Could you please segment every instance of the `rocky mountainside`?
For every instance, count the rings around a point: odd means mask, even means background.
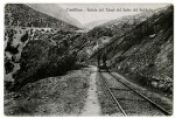
[[[5,33],[5,70],[6,68],[5,80],[7,84],[10,83],[16,84],[17,86],[24,85],[29,82],[35,81],[39,79],[41,79],[45,77],[54,76],[63,74],[69,70],[79,67],[77,64],[81,61],[81,62],[85,60],[84,59],[86,54],[81,52],[83,47],[85,46],[83,41],[81,43],[82,38],[81,33],[77,33],[76,31],[72,30],[59,29],[47,28],[21,28],[17,27],[19,28],[6,28]]]
[[[50,16],[48,15],[35,10],[26,5],[22,4],[7,4],[5,7],[5,25],[6,27],[11,26],[28,27],[42,27],[59,28],[70,28],[77,29],[77,27],[64,22],[64,21],[58,19],[52,16]]]
[[[79,54],[79,50],[81,50],[81,45],[82,45],[81,41],[77,41],[78,45],[74,42],[74,38],[78,37],[82,34],[77,32],[78,28],[67,23],[37,11],[25,5],[21,4],[7,4],[5,8],[5,27],[6,25],[5,32],[5,74],[5,85],[8,89],[12,89],[14,90],[19,88],[23,86],[29,82],[33,82],[37,80],[41,79],[45,77],[60,75],[65,73],[69,70],[73,69],[78,68],[78,60],[81,60],[81,54]],[[81,37],[77,39],[81,40]]]
[[[154,14],[155,14],[163,8],[152,11],[144,12],[134,15],[125,16],[118,19],[116,19],[109,21],[104,20],[97,22],[93,22],[89,24],[87,24],[87,26],[90,30],[84,35],[83,34],[83,39],[86,39],[85,44],[86,42],[86,46],[84,49],[89,52],[90,55],[88,56],[94,55],[97,50],[98,49],[103,47],[107,45],[104,45],[110,42],[113,42],[116,38],[117,37],[121,36],[128,32],[129,32],[136,26],[145,21]]]
[[[110,24],[104,24],[104,28],[103,26],[96,28],[96,32],[100,32],[98,31],[107,28],[111,30],[112,34],[107,34],[113,36],[110,42],[101,49],[99,51],[100,54],[107,52],[108,64],[112,69],[121,73],[122,73],[131,80],[137,81],[143,85],[152,87],[163,91],[167,93],[172,93],[173,89],[173,31],[173,6],[169,6],[169,7],[162,9],[148,17],[144,20],[138,20],[141,22],[131,23],[124,23],[124,25],[119,25],[123,23],[119,23],[118,25],[113,24],[113,20]],[[95,33],[97,37],[101,37],[100,33]],[[133,20],[129,20],[129,22],[131,21]],[[105,33],[101,33],[102,35]],[[120,21],[123,22],[125,21]]]

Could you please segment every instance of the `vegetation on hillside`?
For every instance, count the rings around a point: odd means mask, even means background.
[[[119,36],[117,34],[113,38],[110,43],[105,46],[98,52],[102,54],[102,53],[107,52],[108,61],[110,67],[114,70],[122,73],[130,79],[138,82],[145,86],[150,86],[156,89],[158,89],[167,93],[172,93],[173,87],[173,6],[170,6],[166,9],[161,11],[153,15],[146,20],[138,24],[133,26],[132,30],[123,32],[123,35]],[[127,24],[125,27],[127,28]]]
[[[60,28],[68,28],[77,29],[77,28],[64,22],[53,17],[47,15],[43,13],[37,11],[31,8],[26,5],[22,4],[7,4],[5,7],[5,24],[6,28],[8,26],[12,27],[11,26],[28,27],[43,27]]]

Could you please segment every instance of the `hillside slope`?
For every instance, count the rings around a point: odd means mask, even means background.
[[[29,82],[36,81],[46,77],[60,75],[74,68],[76,68],[75,65],[81,54],[77,56],[78,53],[77,50],[79,47],[76,48],[76,44],[72,43],[77,35],[81,35],[81,33],[77,33],[78,28],[66,23],[51,16],[38,12],[27,6],[22,4],[7,4],[5,8],[5,16],[6,14],[5,21],[5,40],[4,53],[5,57],[4,61],[5,65],[5,86],[10,89],[19,88]],[[81,41],[79,44],[81,45]]]
[[[66,11],[67,10],[62,9],[59,5],[55,4],[27,4],[28,6],[42,13],[46,14],[55,18],[59,20],[61,20],[67,23],[68,24],[70,24],[76,27],[81,28],[82,28],[82,25],[75,19],[69,15]]]
[[[132,26],[131,30],[123,32],[123,35],[117,34],[110,43],[105,46],[98,52],[102,54],[107,51],[108,62],[112,69],[122,73],[130,79],[138,82],[145,86],[150,86],[156,89],[166,92],[172,93],[173,89],[173,33],[173,6],[171,6],[166,9],[161,10],[158,13],[154,14],[146,20],[136,25]],[[126,28],[131,26],[125,25]]]
[[[76,27],[64,22],[65,21],[60,20],[48,15],[35,10],[26,5],[22,4],[7,4],[5,7],[5,24],[6,28],[8,26],[12,27],[11,26],[28,27],[42,27],[59,28],[70,28],[77,29],[77,27]]]

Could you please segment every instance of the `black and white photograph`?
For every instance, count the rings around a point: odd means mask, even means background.
[[[14,3],[6,3],[4,6],[4,31],[3,48],[2,46],[4,64],[2,65],[4,69],[4,75],[3,83],[4,89],[3,104],[5,116],[116,116],[169,116],[173,115],[173,75],[174,53],[174,5],[170,3],[108,3]]]

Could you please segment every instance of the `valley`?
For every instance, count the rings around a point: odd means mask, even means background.
[[[134,115],[163,116],[172,114],[173,100],[173,52],[174,48],[173,43],[173,22],[173,6],[171,5],[151,11],[147,10],[139,14],[126,16],[108,21],[95,21],[84,26],[66,12],[58,5],[54,5],[16,4],[8,4],[5,6],[4,51],[4,114],[10,116],[48,116],[52,115],[65,116],[99,116],[108,115],[113,116]],[[140,101],[144,101],[143,98],[139,98],[127,89],[128,93],[124,94],[127,87],[121,86],[121,81],[150,99],[145,101],[146,107],[139,106]],[[135,109],[137,109],[132,111],[131,107],[134,101],[137,103]],[[149,105],[150,100],[157,105]],[[129,99],[132,95],[134,100]],[[54,11],[57,9],[59,12]]]

